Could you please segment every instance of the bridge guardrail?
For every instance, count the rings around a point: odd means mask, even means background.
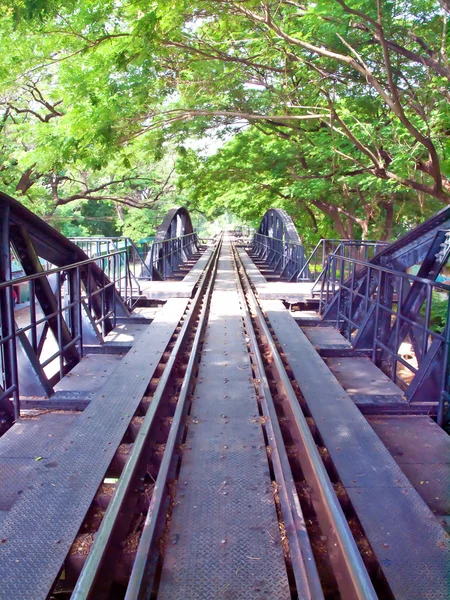
[[[383,248],[390,243],[373,240],[351,240],[323,238],[318,242],[296,277],[296,281],[313,281],[317,283],[323,274],[326,267],[328,256],[336,254],[342,256],[347,256],[365,261],[369,260]]]
[[[155,239],[145,260],[146,265],[153,275],[157,274],[161,279],[165,279],[171,276],[179,267],[182,263],[187,261],[194,254],[199,251],[199,243],[197,233],[194,232],[171,238],[161,240]]]
[[[299,243],[276,238],[255,232],[252,242],[252,251],[257,257],[266,262],[268,268],[271,268],[289,281],[307,281],[317,283],[323,276],[328,257],[335,254],[352,257],[367,261],[371,259],[381,249],[390,243],[371,240],[348,240],[323,238],[316,245],[307,259],[303,245]]]
[[[252,251],[257,257],[266,262],[268,268],[271,268],[282,277],[286,277],[290,280],[297,276],[297,273],[301,270],[305,263],[305,256],[303,244],[269,236],[259,233],[255,233],[252,244]]]
[[[433,399],[438,400],[438,422],[442,425],[444,418],[444,405],[450,398],[448,364],[450,337],[450,307],[448,301],[450,285],[419,277],[353,258],[334,254],[329,257],[321,287],[320,312],[324,312],[332,300],[336,305],[336,326],[351,343],[354,349],[371,349],[371,359],[378,366],[405,392],[406,399],[410,402],[429,402]],[[439,299],[442,294],[447,300],[445,323],[442,327],[431,326],[433,308]],[[407,360],[399,353],[400,345],[406,341],[410,342],[413,351],[411,360]]]
[[[135,244],[131,238],[123,236],[115,237],[73,237],[69,239],[76,244],[91,258],[109,254],[115,251],[126,250],[128,255],[128,264],[131,272],[136,280],[136,285],[138,279],[151,279],[151,274],[144,262],[146,254],[149,250],[151,246],[151,242],[145,241],[140,248]]]
[[[130,306],[134,295],[133,280],[129,267],[127,250],[121,250],[109,254],[0,283],[0,360],[2,364],[2,372],[0,382],[0,404],[4,399],[13,398],[15,420],[20,417],[20,386],[32,389],[36,382],[45,395],[53,394],[53,385],[82,358],[84,338],[88,336],[90,343],[96,334],[106,335],[116,324],[116,312],[120,309],[116,292],[120,293],[126,304]],[[13,286],[28,284],[30,301],[28,306],[15,312]],[[44,314],[38,298],[45,289],[49,290],[46,301],[48,305]],[[100,282],[92,277],[92,269],[94,265],[101,268]],[[54,361],[58,361],[56,371],[53,375],[48,368]],[[32,365],[32,373],[27,365]]]

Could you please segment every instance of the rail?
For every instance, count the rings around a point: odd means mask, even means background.
[[[83,344],[85,336],[89,335],[89,328],[97,330],[104,336],[115,326],[119,292],[127,305],[131,306],[134,291],[132,277],[129,269],[127,252],[122,250],[67,266],[55,268],[31,275],[0,283],[0,358],[2,365],[0,384],[0,401],[13,397],[14,419],[19,418],[21,387],[30,387],[31,383],[27,362],[32,365],[43,391],[49,396],[53,392],[53,385],[63,377],[83,356]],[[16,312],[12,286],[29,285],[30,304]],[[42,308],[42,292],[49,284],[51,289],[46,306]],[[101,268],[100,281],[94,279],[92,271],[94,265]]]
[[[438,411],[438,423],[443,424],[445,403],[449,398],[450,390],[448,372],[448,361],[450,338],[450,309],[448,301],[450,285],[419,277],[353,258],[330,255],[321,289],[320,310],[322,314],[333,299],[336,304],[336,326],[355,348],[370,350],[372,361],[378,366],[400,387],[405,390],[405,396],[409,402],[428,401],[432,398],[439,398]],[[413,357],[407,361],[398,351],[403,342],[409,342],[413,350]],[[445,315],[436,325],[436,304],[445,303]]]
[[[252,251],[257,258],[265,261],[268,268],[272,268],[275,273],[290,280],[296,277],[298,272],[304,267],[305,259],[304,247],[300,244],[296,242],[288,241],[278,238],[269,236],[259,233],[255,233],[252,244]]]
[[[155,239],[145,260],[146,267],[150,270],[155,278],[155,274],[160,278],[164,280],[174,274],[182,263],[186,262],[193,255],[198,251],[199,243],[197,233],[194,232],[176,237],[161,240]]]
[[[158,528],[165,519],[166,501],[168,481],[177,457],[176,448],[180,441],[180,437],[186,412],[203,332],[207,320],[208,306],[213,287],[221,244],[220,240],[209,260],[197,292],[190,307],[153,396],[150,408],[147,412],[139,430],[139,435],[134,444],[132,452],[120,477],[116,491],[108,507],[93,545],[79,577],[72,595],[72,600],[85,600],[95,596],[96,587],[99,582],[99,573],[120,522],[128,495],[132,489],[143,454],[148,444],[152,441],[151,432],[154,427],[158,411],[168,393],[168,388],[181,355],[185,351],[192,328],[196,328],[189,354],[189,359],[181,388],[178,394],[178,399],[164,453],[143,528],[125,597],[127,600],[141,597],[142,590],[146,584],[148,592],[148,563],[150,550],[156,542]]]
[[[177,448],[182,439],[189,402],[208,316],[208,307],[213,288],[221,245],[220,241],[209,261],[197,293],[184,319],[144,417],[140,425],[129,455],[89,552],[77,580],[71,598],[75,600],[86,600],[96,597],[111,575],[111,560],[117,561],[121,538],[127,531],[134,512],[127,509],[132,505],[130,498],[144,479],[140,475],[148,466],[149,444],[154,444],[154,433],[158,425],[158,415],[167,414],[162,408],[172,394],[173,379],[180,361],[188,359],[181,386],[177,383],[177,400],[157,472],[153,478],[152,493],[144,509],[145,518],[130,568],[131,573],[123,591],[125,600],[135,600],[155,594],[158,566],[156,558],[159,554],[160,542],[170,507],[170,482],[174,480],[179,459]],[[333,566],[342,574],[339,585],[344,597],[366,599],[376,597],[371,581],[308,426],[276,348],[266,325],[264,332],[280,373],[281,383],[296,417],[296,426],[305,445],[305,463],[311,466],[307,475],[314,479],[314,488],[320,492],[320,502],[324,505],[322,526],[333,538]],[[271,396],[256,331],[252,325],[251,312],[257,311],[255,298],[247,304],[243,287],[239,281],[238,292],[243,304],[246,329],[251,338],[251,350],[256,356],[259,375],[264,387],[264,414],[270,414],[267,431],[273,449],[271,455],[279,484],[284,522],[289,525],[290,548],[297,591],[301,597],[324,598],[316,564],[299,505],[297,493],[273,400]],[[251,293],[249,283],[243,274],[244,287]],[[258,324],[263,318],[259,310]]]
[[[239,254],[234,252],[236,266],[240,275],[239,288],[243,303],[244,311],[253,353],[261,370],[258,381],[262,382],[262,390],[274,428],[272,432],[274,436],[271,440],[275,450],[283,455],[283,439],[281,431],[277,425],[277,415],[257,340],[257,333],[264,339],[274,368],[273,376],[277,383],[277,388],[287,401],[287,405],[292,413],[295,432],[290,432],[291,438],[299,440],[298,447],[304,450],[298,454],[304,475],[312,491],[311,496],[315,505],[320,524],[330,537],[334,548],[332,561],[340,576],[339,587],[343,598],[375,599],[377,596],[337,496],[293,387],[274,339],[254,293]],[[305,564],[305,574],[310,590],[314,590],[314,596],[307,592],[299,593],[299,597],[321,597],[316,573],[312,564]],[[287,462],[280,456],[280,473],[285,472],[280,480],[289,483],[293,480]],[[290,491],[285,482],[282,486],[292,497],[286,498],[285,505],[292,507],[298,503],[295,487]],[[309,545],[299,536],[297,540],[300,548],[298,556],[308,557],[311,551]],[[304,527],[304,522],[302,527],[291,527],[295,531],[301,531]],[[255,326],[251,321],[250,312],[254,314]],[[295,523],[295,513],[289,516]],[[301,517],[297,508],[297,519]]]

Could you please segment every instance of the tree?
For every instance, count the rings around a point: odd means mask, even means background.
[[[122,220],[124,207],[147,208],[158,206],[162,199],[173,194],[173,159],[162,157],[160,140],[140,139],[129,141],[119,140],[114,128],[134,99],[127,92],[131,82],[113,79],[113,64],[116,50],[111,54],[106,46],[99,48],[108,39],[120,39],[122,34],[105,34],[113,5],[81,3],[71,23],[69,16],[70,6],[61,7],[56,3],[28,3],[17,3],[1,20],[0,34],[5,52],[5,64],[1,70],[0,125],[2,144],[0,151],[0,176],[4,189],[12,195],[23,197],[25,203],[43,216],[63,217],[61,208],[68,204],[86,200],[104,205],[115,207],[118,221]],[[76,33],[74,29],[90,27],[103,36],[90,43],[85,35]],[[91,50],[76,48],[80,41]]]
[[[450,73],[447,57],[447,9],[436,0],[322,0],[300,3],[295,0],[259,1],[146,2],[134,3],[84,0],[73,7],[59,1],[12,2],[2,19],[0,32],[6,59],[0,71],[5,147],[0,167],[4,182],[49,208],[82,198],[94,198],[146,207],[165,194],[167,171],[154,165],[178,143],[183,149],[185,138],[212,134],[227,139],[235,136],[244,142],[258,141],[267,150],[262,157],[254,153],[255,186],[239,155],[241,189],[258,191],[253,200],[260,213],[265,202],[274,199],[314,222],[322,214],[331,220],[338,235],[386,235],[400,212],[413,220],[419,205],[425,213],[450,200],[448,100]],[[231,145],[217,160],[230,160],[235,146]],[[269,150],[279,164],[270,168]],[[184,172],[183,186],[189,185],[189,173]]]
[[[363,174],[353,178],[353,189],[348,188],[344,176],[311,178],[307,175],[297,175],[299,158],[298,146],[289,141],[267,136],[255,128],[250,128],[237,134],[212,156],[200,156],[192,150],[184,150],[177,166],[180,187],[190,202],[214,218],[218,211],[227,210],[256,225],[264,211],[273,206],[283,207],[293,216],[304,239],[316,243],[320,237],[329,237],[387,239],[403,230],[403,224],[417,221],[420,217],[422,207],[413,193],[403,191],[393,192],[385,182],[378,182],[375,187],[369,175]],[[428,210],[437,210],[440,203],[436,200]],[[324,151],[317,157],[322,161],[325,155]],[[312,163],[314,156],[308,157],[308,161]]]

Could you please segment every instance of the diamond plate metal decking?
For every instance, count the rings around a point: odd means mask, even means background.
[[[371,425],[415,488],[438,518],[450,516],[450,436],[429,417],[425,416],[385,416],[373,416],[368,418]]]
[[[174,299],[167,302],[152,322],[135,341],[131,349],[118,365],[105,384],[94,397],[84,412],[77,416],[71,428],[60,435],[59,429],[55,426],[58,443],[50,448],[42,445],[42,439],[49,436],[48,423],[34,431],[27,450],[28,456],[15,459],[10,452],[11,444],[22,444],[25,423],[21,422],[13,426],[0,440],[0,456],[5,456],[1,464],[10,466],[2,483],[2,497],[16,498],[0,522],[0,600],[44,600],[54,582],[115,452],[123,437],[130,421],[145,392],[156,367],[188,303],[186,299]],[[17,477],[28,483],[18,495]],[[34,460],[41,455],[41,461]]]
[[[272,300],[262,300],[261,305],[279,341],[332,459],[392,591],[397,600],[450,599],[450,548],[449,539],[438,521],[414,488],[347,393],[342,388],[334,376],[280,301]]]
[[[236,287],[229,245],[224,243],[211,305],[205,340],[186,444],[188,448],[184,453],[164,561],[158,598],[162,600],[194,600],[219,598],[258,600],[290,598],[263,434],[259,421],[257,404]]]

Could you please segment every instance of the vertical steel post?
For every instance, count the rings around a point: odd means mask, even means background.
[[[0,292],[0,325],[2,338],[13,336],[11,340],[2,345],[3,358],[5,371],[5,387],[6,389],[14,385],[18,386],[18,380],[16,348],[14,312],[14,304],[12,287],[10,286]],[[11,256],[10,247],[9,224],[10,207],[7,205],[0,205],[0,282],[10,281],[12,277],[11,268]],[[2,403],[2,408],[12,417],[16,419],[20,416],[19,392],[17,388],[13,393],[13,398],[14,408],[7,398]]]

